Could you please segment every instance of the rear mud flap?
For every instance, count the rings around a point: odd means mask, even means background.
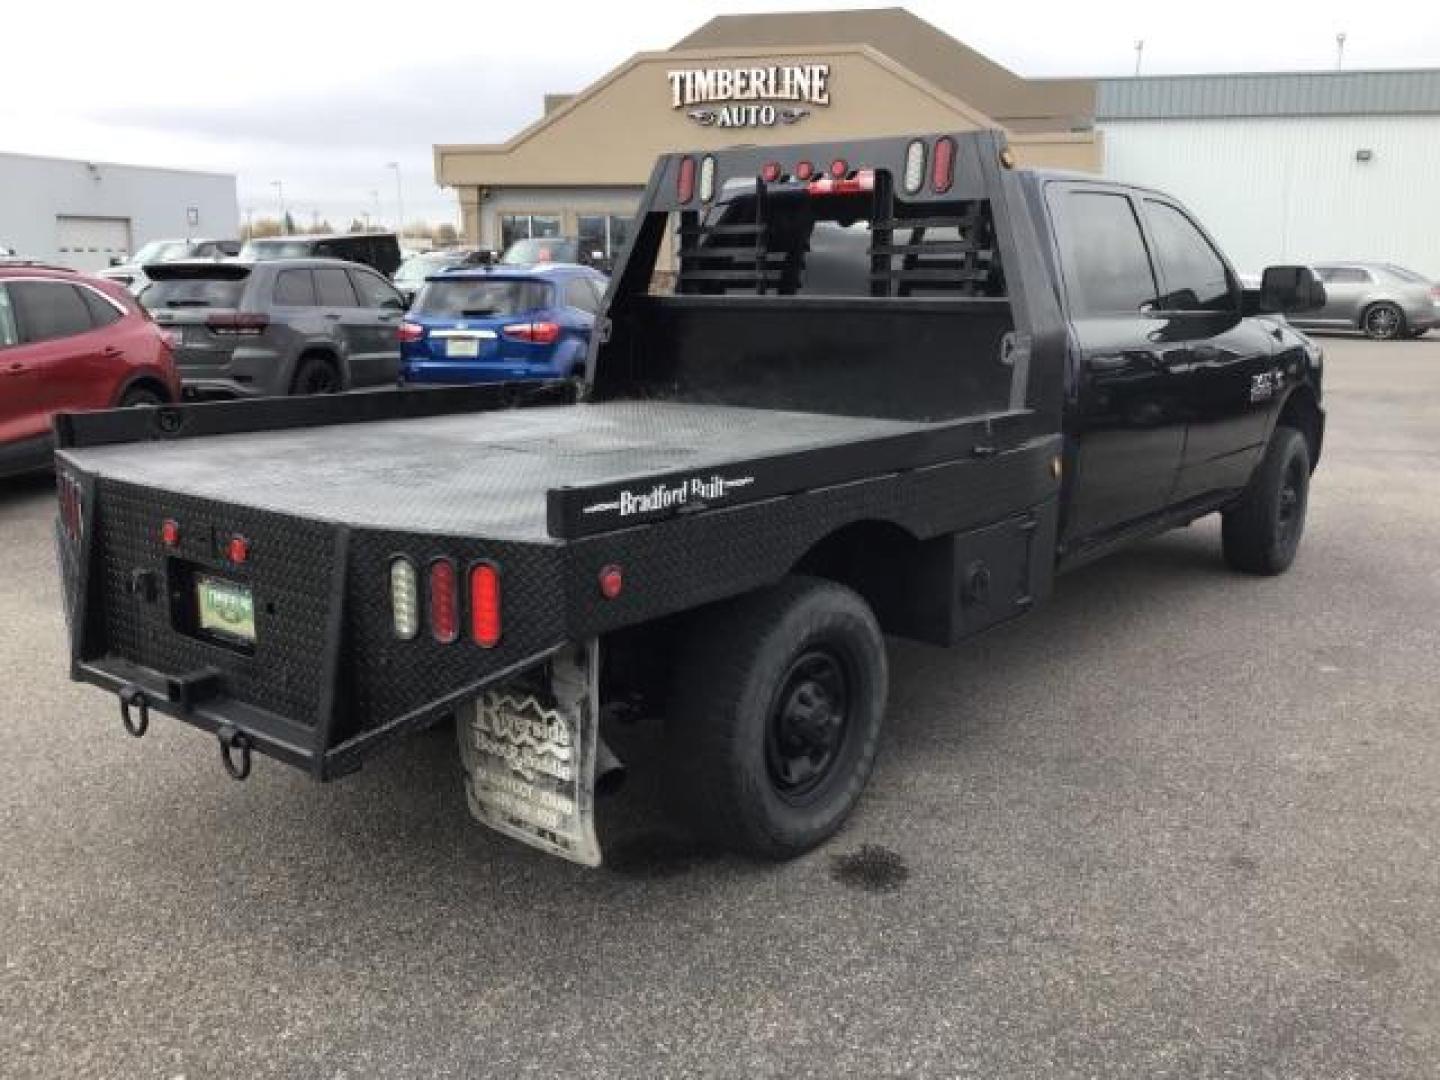
[[[477,820],[506,835],[547,852],[593,868],[603,861],[594,826],[594,792],[599,737],[598,714],[598,640],[563,649],[533,676],[484,693],[458,717],[457,728],[469,807]]]

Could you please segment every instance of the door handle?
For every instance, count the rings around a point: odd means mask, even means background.
[[[102,356],[108,359],[118,358],[123,355],[123,351],[120,347],[113,346],[106,346],[102,351]]]
[[[339,321],[342,317],[339,313],[331,312],[327,312],[324,317],[328,320],[333,321]]]
[[[17,375],[22,374],[28,370],[28,366],[22,362],[16,361],[6,366],[3,372],[6,375]]]

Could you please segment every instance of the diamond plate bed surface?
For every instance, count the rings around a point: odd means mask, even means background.
[[[582,486],[676,470],[713,468],[758,457],[949,425],[681,403],[628,401],[531,408],[71,450],[66,453],[83,469],[127,482],[248,507],[370,527],[483,535],[501,539],[546,540],[546,490],[567,485]]]

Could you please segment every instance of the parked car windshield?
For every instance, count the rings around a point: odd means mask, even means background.
[[[132,262],[139,264],[163,262],[183,258],[189,254],[190,243],[186,241],[152,241],[143,245],[132,257]]]
[[[548,306],[551,286],[547,283],[515,279],[461,280],[429,282],[421,292],[412,311],[420,315],[484,318],[508,316]]]
[[[233,308],[238,306],[245,286],[245,279],[188,277],[179,279],[155,281],[142,292],[139,298],[142,305],[148,309],[194,307],[219,308]]]
[[[429,254],[409,257],[398,269],[393,280],[398,284],[419,284],[429,275],[463,264],[463,260],[453,255],[440,255]]]
[[[534,238],[515,241],[506,251],[500,261],[506,265],[532,265],[551,262],[560,263],[575,263],[579,261],[578,242],[571,240]]]
[[[304,240],[264,240],[247,242],[242,248],[239,256],[240,260],[259,261],[288,258],[297,258],[306,257],[311,254],[312,242]]]

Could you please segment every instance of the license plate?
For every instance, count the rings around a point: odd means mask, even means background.
[[[453,358],[475,358],[479,357],[480,342],[478,338],[450,338],[447,343],[447,356]]]
[[[198,624],[200,630],[239,641],[253,644],[256,639],[252,590],[247,586],[215,577],[201,575],[196,578]]]

